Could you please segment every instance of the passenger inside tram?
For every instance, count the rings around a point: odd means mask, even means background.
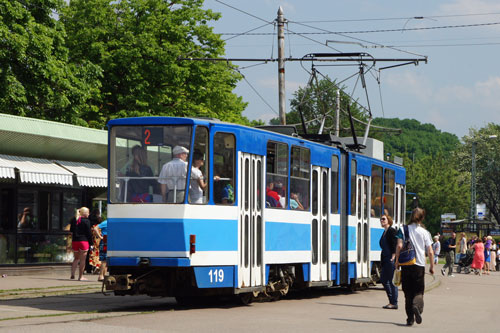
[[[300,201],[299,194],[294,192],[291,192],[290,199],[290,208],[293,209],[300,210],[304,210],[304,207]]]

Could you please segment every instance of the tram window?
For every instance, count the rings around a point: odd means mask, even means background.
[[[363,219],[368,219],[368,189],[369,191],[368,184],[368,180],[365,179],[364,181],[364,185],[363,202]]]
[[[236,145],[235,138],[233,134],[219,132],[214,135],[213,152],[214,150],[213,162],[214,176],[218,176],[219,180],[213,182],[213,192],[215,204],[234,205],[236,199],[235,182],[235,153]]]
[[[406,210],[406,205],[405,201],[406,197],[405,193],[405,189],[406,188],[402,187],[400,193],[400,224],[403,225],[405,224]]]
[[[161,172],[167,163],[174,159],[174,147],[178,147],[175,151],[193,152],[190,146],[192,126],[117,126],[112,128],[110,136],[110,200],[115,203],[159,203],[166,202],[167,196],[171,195],[169,203],[184,203],[188,154],[179,154],[179,159],[185,166],[184,175],[173,177]]]
[[[357,192],[358,198],[358,210],[357,208],[358,214],[358,219],[362,219],[362,185],[361,180],[362,179],[358,180],[358,194]]]
[[[327,263],[328,255],[328,223],[326,219],[323,219],[322,222],[322,245],[321,243],[322,251],[322,262],[323,264]]]
[[[332,213],[338,213],[339,209],[338,199],[339,200],[338,194],[339,192],[338,185],[339,163],[338,156],[334,155],[332,157],[331,178],[331,207]]]
[[[249,216],[245,215],[244,237],[245,254],[244,263],[245,268],[249,267],[250,259],[250,229]]]
[[[394,222],[397,224],[399,222],[399,218],[400,214],[398,210],[399,206],[399,199],[400,193],[399,188],[396,188],[395,203],[395,211],[396,209],[394,216]]]
[[[206,204],[208,200],[207,200],[209,191],[208,172],[209,161],[208,160],[208,129],[205,127],[196,127],[195,138],[193,148],[193,155],[190,176],[191,174],[189,192],[189,203],[196,204]]]
[[[363,261],[365,262],[369,261],[369,232],[368,223],[364,223],[363,228],[363,238],[364,236],[363,243]]]
[[[262,252],[263,247],[262,240],[263,240],[262,233],[262,219],[261,215],[258,215],[257,218],[257,266],[260,267],[262,266],[263,258],[263,250]]]
[[[309,149],[293,146],[292,145],[291,154],[291,169],[290,190],[301,204],[304,210],[309,210],[310,200],[310,153]],[[299,204],[296,206],[291,204],[291,209],[301,209]]]
[[[269,141],[267,145],[266,170],[266,207],[279,208],[287,208],[288,184],[288,145],[283,143],[273,142]]]
[[[351,201],[350,210],[350,215],[355,216],[356,216],[356,171],[357,165],[356,160],[351,160],[351,171],[350,169],[351,177],[351,192],[350,203]]]
[[[318,253],[319,255],[318,246],[319,237],[318,232],[318,228],[319,228],[317,219],[313,219],[312,224],[312,264],[317,264],[318,262]]]
[[[380,218],[382,209],[382,167],[373,164],[371,174],[371,211],[370,216],[373,217]]]
[[[262,207],[261,208],[262,196],[262,164],[261,160],[258,160],[257,163],[257,189],[256,193],[257,197],[257,204],[256,202],[257,210],[260,211],[261,211]]]
[[[318,213],[318,171],[314,170],[313,169],[312,186],[312,211],[313,215],[317,215]]]
[[[321,178],[322,180],[322,214],[325,215],[328,213],[328,175],[326,171],[324,171]]]
[[[384,213],[391,216],[394,216],[394,202],[395,180],[395,174],[394,170],[388,169],[384,169],[384,198],[383,202],[384,206]]]
[[[250,163],[248,158],[246,158],[244,164],[245,162],[245,174],[243,175],[244,179],[244,194],[245,192],[244,199],[244,204],[245,210],[249,210],[250,196],[250,170],[249,165]]]
[[[362,236],[361,231],[362,233],[361,223],[358,223],[357,228],[357,242],[356,247],[357,245],[357,261],[358,263],[361,262],[362,256],[362,247],[363,247],[361,242],[362,240]]]

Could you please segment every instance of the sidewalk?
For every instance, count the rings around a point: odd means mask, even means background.
[[[29,298],[62,295],[101,292],[102,282],[97,281],[99,275],[84,275],[89,281],[70,280],[70,268],[68,267],[66,272],[62,270],[38,272],[38,274],[22,275],[9,275],[8,273],[0,272],[5,277],[0,277],[0,300],[23,298]]]
[[[70,280],[70,266],[65,269],[58,269],[53,271],[39,272],[38,274],[22,275],[8,275],[0,279],[0,299],[27,298],[59,295],[101,292],[102,283],[97,281],[99,275],[84,275],[89,281]],[[437,265],[435,271],[435,275],[429,275],[426,270],[425,278],[426,292],[440,285],[442,276],[440,272],[442,265]],[[1,270],[0,274],[4,274]]]

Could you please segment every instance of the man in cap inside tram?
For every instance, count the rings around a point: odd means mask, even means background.
[[[182,146],[175,146],[172,151],[174,158],[170,161],[163,165],[158,181],[161,185],[161,191],[164,202],[173,203],[181,203],[184,201],[187,169],[187,158],[189,153],[188,149]]]

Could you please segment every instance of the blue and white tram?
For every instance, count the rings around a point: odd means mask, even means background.
[[[379,240],[383,230],[378,219],[385,212],[393,217],[397,226],[404,222],[405,202],[405,171],[403,167],[379,159],[334,146],[306,140],[299,137],[212,120],[163,117],[144,117],[111,120],[109,124],[108,262],[110,275],[105,280],[106,290],[113,290],[117,295],[140,294],[182,297],[201,295],[231,294],[277,296],[286,294],[290,288],[348,285],[371,281],[380,260]],[[169,174],[167,164],[176,159],[185,168]],[[182,150],[188,154],[173,154]]]

